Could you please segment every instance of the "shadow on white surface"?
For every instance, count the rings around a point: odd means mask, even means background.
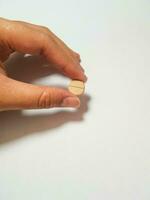
[[[34,114],[30,115],[27,114],[22,111],[8,111],[0,112],[0,143],[1,145],[6,143],[23,137],[24,136],[35,133],[58,128],[62,126],[67,123],[75,121],[84,121],[83,115],[88,111],[88,103],[91,96],[85,95],[81,97],[81,107],[76,110],[71,110],[65,109],[67,110],[56,109],[56,113],[50,111],[50,113],[47,112],[45,113],[34,112]],[[30,82],[41,77],[47,76],[57,72],[57,71],[48,67],[44,67],[45,63],[44,59],[37,56],[30,56],[25,58],[22,54],[14,54],[6,63],[7,67],[7,71],[9,76],[17,80],[20,80],[26,82]]]
[[[88,110],[88,104],[89,98],[88,96],[84,96],[83,98],[82,96],[81,102],[82,106],[78,110],[72,111],[59,111],[55,113],[38,114],[30,115],[26,115],[21,111],[9,111],[1,112],[0,115],[0,144],[4,144],[5,143],[13,140],[18,139],[29,134],[31,134],[44,131],[46,130],[50,130],[58,128],[69,122],[82,121],[84,120],[83,116]]]

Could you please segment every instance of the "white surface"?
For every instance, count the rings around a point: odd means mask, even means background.
[[[89,78],[86,88],[87,95],[91,97],[84,97],[81,109],[73,113],[69,111],[54,110],[14,112],[6,112],[0,113],[0,200],[7,200],[78,200],[150,200],[150,127],[149,123],[150,119],[150,4],[148,0],[88,0],[72,0],[38,1],[0,0],[0,15],[4,17],[24,20],[48,26],[70,46],[81,53],[84,66]],[[60,78],[55,76],[51,78],[49,77],[33,80],[45,84],[55,83],[67,85],[68,79]]]

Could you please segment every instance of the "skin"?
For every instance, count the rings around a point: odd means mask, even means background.
[[[18,81],[10,78],[7,74],[4,63],[9,57],[11,53],[18,52],[32,54],[32,55],[37,54],[44,56],[49,62],[54,64],[59,71],[67,76],[67,77],[85,82],[87,79],[83,69],[80,64],[81,60],[79,54],[75,52],[71,49],[51,31],[47,27],[31,24],[25,22],[8,20],[0,17],[0,110],[32,109],[33,108],[41,109],[41,108],[64,107],[80,107],[80,102],[79,98],[75,96],[68,91],[61,88],[57,88],[45,86],[38,86]]]

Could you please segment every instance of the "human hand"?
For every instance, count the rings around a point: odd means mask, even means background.
[[[37,86],[27,83],[22,82],[9,78],[7,75],[4,63],[8,58],[10,54],[16,51],[26,54],[34,54],[43,55],[49,62],[54,64],[58,70],[64,74],[72,79],[80,80],[86,82],[86,77],[84,71],[80,64],[80,55],[72,50],[68,46],[46,27],[40,26],[19,21],[13,21],[1,18],[0,19],[0,110],[30,109],[35,108],[67,107],[80,107],[80,102],[79,98],[75,96],[68,91],[63,89],[45,86]]]

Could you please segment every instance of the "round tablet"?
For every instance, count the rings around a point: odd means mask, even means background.
[[[85,87],[84,82],[76,80],[72,80],[70,83],[68,88],[70,92],[74,94],[75,95],[80,95],[84,93],[84,91]]]

